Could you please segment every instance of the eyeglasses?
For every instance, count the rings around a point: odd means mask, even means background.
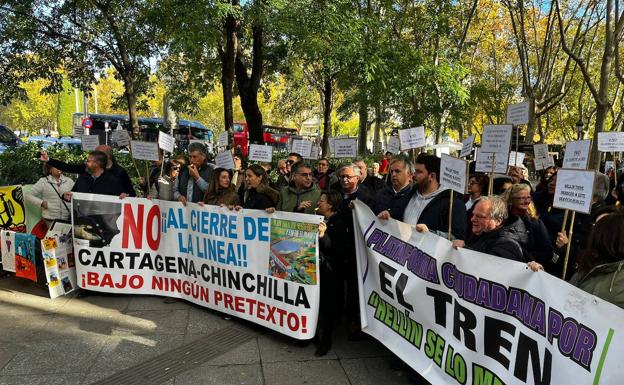
[[[357,178],[357,175],[350,176],[348,175],[342,175],[338,178],[345,180],[346,178],[346,180],[350,180],[354,178]]]
[[[285,162],[288,164],[293,164],[296,162],[294,160],[290,160],[290,159]]]
[[[172,167],[172,170],[177,171],[179,171],[180,167]]]
[[[312,177],[313,175],[313,173],[309,172],[311,173],[299,173],[297,174],[303,177]]]

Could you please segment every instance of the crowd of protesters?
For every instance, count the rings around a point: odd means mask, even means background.
[[[545,272],[567,280],[585,290],[624,308],[624,273],[620,273],[624,263],[624,215],[619,211],[617,202],[624,194],[624,190],[605,174],[597,173],[590,214],[577,214],[574,221],[574,236],[569,246],[568,231],[573,221],[564,222],[565,211],[552,206],[558,169],[551,166],[541,172],[539,183],[533,186],[524,167],[511,167],[508,175],[498,175],[489,187],[490,177],[480,173],[470,173],[466,196],[440,186],[440,157],[422,152],[413,162],[409,157],[386,154],[377,162],[367,164],[362,158],[332,170],[330,160],[322,157],[313,166],[295,152],[277,162],[277,179],[270,181],[267,164],[245,165],[241,156],[235,156],[235,169],[214,168],[205,146],[194,142],[188,149],[188,159],[181,157],[155,164],[151,175],[140,183],[144,194],[151,198],[223,206],[233,210],[254,209],[323,215],[324,219],[319,228],[320,272],[323,280],[316,355],[324,355],[331,348],[332,330],[342,314],[346,315],[349,339],[361,338],[358,308],[355,244],[351,202],[357,199],[368,205],[381,220],[395,219],[413,225],[419,232],[430,232],[451,239],[455,248],[467,248],[511,260],[527,263],[532,270]],[[137,196],[127,172],[116,163],[109,146],[100,146],[89,154],[85,164],[69,165],[42,154],[40,160],[46,164],[46,176],[39,181],[27,199],[41,207],[44,220],[68,219],[69,210],[64,200],[69,200],[73,191],[120,196]],[[74,184],[62,172],[79,174]],[[450,205],[451,193],[456,204]],[[564,258],[569,248],[569,259]]]

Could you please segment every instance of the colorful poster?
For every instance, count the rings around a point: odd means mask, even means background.
[[[15,232],[4,230],[0,231],[0,248],[2,259],[2,269],[8,271],[15,272]]]
[[[356,245],[358,268],[361,319],[364,331],[380,341],[433,384],[508,384],[621,384],[624,373],[621,358],[624,354],[624,339],[617,337],[624,334],[624,310],[577,288],[544,272],[531,272],[524,264],[462,248],[455,250],[447,240],[430,233],[419,233],[411,226],[391,219],[387,221],[379,220],[364,204],[355,201]]]
[[[5,186],[0,188],[0,229],[8,230],[16,232],[26,232],[26,218],[24,204],[23,194],[21,186]]]
[[[41,242],[44,265],[49,292],[52,299],[62,295],[65,295],[77,288],[75,263],[73,255],[72,225],[57,222],[48,232],[45,237]]]
[[[35,258],[35,242],[39,240],[34,235],[22,233],[15,233],[15,269],[16,277],[19,277],[31,280],[37,283],[37,274]]]
[[[318,226],[321,220],[320,216],[279,212],[271,214],[258,210],[232,211],[222,207],[207,205],[203,207],[190,203],[185,206],[178,202],[128,198],[121,200],[115,197],[77,193],[73,195],[74,248],[79,286],[89,290],[118,293],[159,295],[179,298],[251,321],[297,339],[309,339],[314,336],[317,322],[319,295]]]

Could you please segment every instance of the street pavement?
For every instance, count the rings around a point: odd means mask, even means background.
[[[82,298],[71,295],[50,300],[46,290],[28,281],[12,277],[0,278],[0,385],[71,385],[99,383],[104,384],[172,384],[176,385],[205,384],[304,384],[308,385],[321,384],[410,384],[408,372],[391,369],[392,354],[379,343],[370,338],[362,341],[347,341],[344,323],[337,327],[333,347],[325,357],[314,357],[315,346],[311,343],[306,345],[277,333],[234,318],[225,321],[220,313],[203,308],[185,301],[153,296],[125,295],[92,295]]]

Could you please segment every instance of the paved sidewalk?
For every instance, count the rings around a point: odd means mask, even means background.
[[[83,298],[72,296],[62,297],[52,300],[47,297],[47,292],[27,281],[14,278],[0,278],[0,384],[67,385],[90,384],[113,376],[133,376],[137,383],[186,385],[191,384],[324,384],[410,384],[407,372],[391,370],[389,364],[390,352],[373,339],[355,342],[347,341],[342,326],[336,332],[333,349],[324,357],[314,357],[314,344],[303,345],[279,334],[236,319],[224,320],[220,314],[184,301],[151,296],[111,295],[94,295]],[[179,355],[181,351],[198,352],[194,358],[198,363],[181,369],[167,366],[167,356],[157,357],[171,351],[171,355]],[[230,339],[233,349],[224,352],[212,349],[227,343],[227,334],[239,327],[248,338],[239,344]],[[161,381],[145,380],[140,370],[157,367]]]

